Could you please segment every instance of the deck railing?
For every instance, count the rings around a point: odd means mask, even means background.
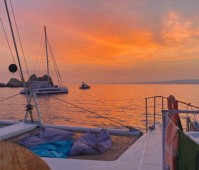
[[[152,96],[154,97],[149,97],[145,98],[145,102],[146,106],[145,105],[146,113],[145,112],[146,120],[146,132],[148,132],[149,126],[148,128],[149,123],[154,123],[153,124],[153,128],[155,128],[156,120],[157,115],[162,112],[163,113],[159,116],[162,116],[162,150],[163,166],[163,170],[165,170],[167,169],[166,165],[165,156],[165,144],[166,126],[166,115],[169,113],[178,113],[179,115],[186,114],[194,114],[194,118],[198,113],[199,115],[199,107],[191,104],[192,103],[188,103],[181,101],[178,100],[178,103],[185,105],[187,110],[163,110],[168,108],[164,108],[164,104],[167,104],[167,97],[159,96]],[[149,113],[149,102],[153,101],[152,106],[153,118],[152,122],[149,121],[149,115],[152,115],[150,114]],[[163,111],[158,111],[159,112],[157,113],[157,102],[160,98],[161,102],[161,110]],[[186,121],[186,131],[189,131],[189,124],[187,123],[191,123],[189,121]],[[191,109],[191,110],[188,110],[188,107],[192,108]],[[194,109],[198,109],[198,110],[193,110]],[[188,120],[187,117],[185,118]],[[160,110],[160,105],[159,108]],[[166,103],[165,101],[166,99]]]
[[[153,121],[152,123],[155,127],[156,121],[156,119],[157,115],[161,113],[161,110],[168,109],[167,107],[165,108],[164,108],[165,106],[163,105],[167,104],[167,99],[169,98],[162,96],[151,96],[153,97],[149,97],[145,98],[145,110],[146,108],[145,117],[145,128],[146,132],[148,132],[149,126],[149,105],[148,105],[152,100],[153,104]],[[181,101],[178,100],[178,103],[182,104],[186,106],[187,106],[187,110],[189,106],[192,109],[199,109],[199,107],[191,104],[192,103],[188,103]],[[161,102],[161,108],[157,113],[157,102],[160,98]],[[187,127],[189,126],[187,125],[186,125]]]
[[[165,149],[166,143],[165,145],[166,131],[166,116],[168,113],[172,113],[185,114],[199,114],[199,110],[194,110],[196,111],[192,110],[162,110],[162,152],[163,166],[163,170],[166,170],[167,168],[166,166],[165,153],[166,150]]]
[[[157,104],[157,99],[161,99],[161,110],[165,109],[164,108],[164,103],[165,99],[167,99],[166,97],[160,96],[151,96],[153,97],[149,97],[145,98],[145,103],[146,115],[145,113],[146,121],[146,131],[147,133],[149,126],[148,128],[149,122],[148,118],[149,114],[148,110],[149,110],[148,102],[152,100],[153,104],[153,123],[155,126],[156,120],[156,116],[157,112],[156,114]]]

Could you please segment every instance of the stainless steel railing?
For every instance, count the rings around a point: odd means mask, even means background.
[[[194,111],[192,110],[162,110],[162,150],[163,166],[163,170],[166,170],[167,169],[166,165],[165,154],[165,147],[166,149],[165,145],[166,146],[165,142],[166,134],[166,116],[168,113],[172,113],[185,114],[185,113],[188,114],[199,114],[199,110]]]
[[[149,124],[149,108],[148,103],[152,101],[153,103],[153,124],[154,126],[156,122],[157,110],[157,102],[160,98],[161,102],[161,109],[160,111],[159,109],[158,113],[161,113],[161,110],[163,110],[164,110],[164,104],[167,103],[167,99],[169,98],[162,96],[154,96],[150,97],[146,97],[145,100],[145,120],[146,118],[145,123],[145,129],[147,133],[149,128],[148,126]],[[199,109],[199,107],[191,104],[192,103],[188,103],[181,101],[177,100],[178,102],[179,103],[184,105],[187,106],[187,110],[189,106],[192,109]],[[166,103],[165,101],[166,99]]]
[[[168,98],[161,96],[151,96],[153,97],[149,97],[145,98],[145,103],[146,115],[145,113],[146,121],[146,132],[147,132],[149,127],[148,126],[149,122],[148,121],[148,112],[149,114],[148,109],[148,102],[152,100],[153,102],[153,123],[155,126],[156,120],[156,116],[157,112],[156,114],[157,103],[157,99],[161,99],[161,108],[163,111],[164,107],[164,100]]]

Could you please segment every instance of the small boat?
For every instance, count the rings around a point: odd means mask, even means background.
[[[78,88],[81,89],[90,89],[90,86],[83,82],[82,81],[82,85]]]

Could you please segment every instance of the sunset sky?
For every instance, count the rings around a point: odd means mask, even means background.
[[[155,81],[181,79],[199,79],[199,0],[180,0],[176,1],[168,0],[11,0],[14,10],[22,43],[23,48],[30,74],[35,73],[39,75],[45,74],[46,65],[44,57],[44,52],[43,25],[47,26],[48,37],[63,79],[65,84],[70,83],[80,83],[83,81],[90,83],[119,83],[124,82]],[[8,72],[8,65],[13,62],[3,31],[1,24],[0,26],[0,82],[6,82],[12,77],[19,78],[18,73],[12,74]],[[4,3],[4,0],[0,0],[0,17],[1,17],[11,44],[13,53],[15,54]],[[50,60],[51,73],[56,81],[56,77],[54,77],[54,69]],[[27,80],[27,75],[23,63],[23,69]],[[22,63],[23,61],[20,48],[19,49]],[[8,4],[10,8],[10,0],[7,0]]]

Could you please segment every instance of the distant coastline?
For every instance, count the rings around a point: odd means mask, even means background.
[[[143,82],[145,81],[141,82],[126,82],[110,83],[95,83],[98,84],[199,84],[199,79],[181,79],[183,80],[178,80],[162,81],[151,81]],[[11,78],[7,84],[3,83],[0,83],[0,87],[23,87],[23,83],[19,80],[17,79]],[[33,78],[31,77],[28,82]],[[39,80],[41,79],[42,80],[40,77]]]

